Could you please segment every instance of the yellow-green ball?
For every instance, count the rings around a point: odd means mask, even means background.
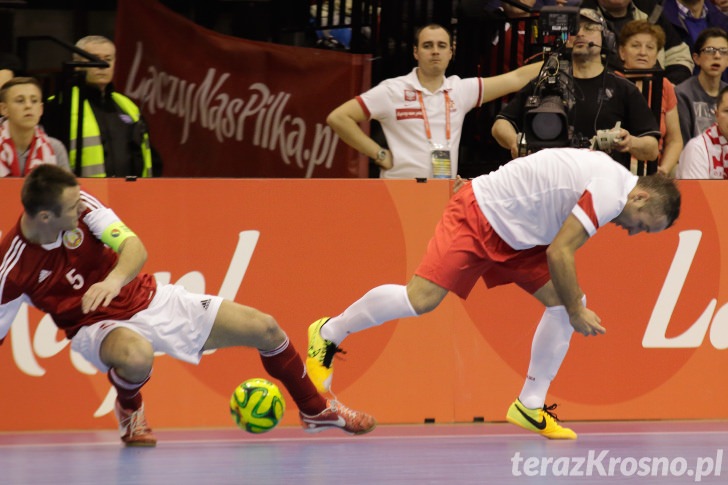
[[[240,428],[251,433],[264,433],[274,428],[282,418],[285,410],[285,401],[278,387],[270,381],[259,378],[247,380],[239,385],[232,394],[230,402],[230,411],[234,421]]]

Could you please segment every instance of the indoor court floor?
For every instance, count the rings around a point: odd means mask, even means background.
[[[124,448],[115,431],[32,433],[0,433],[0,485],[77,484],[132,485],[177,484],[283,484],[312,485],[405,484],[643,484],[728,483],[728,456],[724,456],[724,448],[728,448],[728,422],[709,421],[651,422],[593,422],[568,424],[580,434],[577,441],[550,441],[503,423],[383,425],[367,435],[353,437],[334,430],[311,436],[294,427],[278,428],[265,435],[252,435],[236,429],[194,430],[156,430],[159,442],[156,448]]]

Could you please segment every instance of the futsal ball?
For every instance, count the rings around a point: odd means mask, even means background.
[[[243,381],[233,392],[230,401],[230,412],[235,423],[242,429],[251,433],[264,433],[274,428],[282,418],[285,410],[285,401],[278,387],[273,383],[260,377]]]

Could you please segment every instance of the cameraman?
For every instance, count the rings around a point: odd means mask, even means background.
[[[602,63],[601,52],[606,51],[603,19],[595,10],[581,8],[578,34],[570,39],[573,49],[572,54],[573,82],[562,88],[562,98],[573,98],[573,106],[567,111],[568,125],[574,129],[572,139],[565,142],[565,146],[588,146],[589,139],[599,130],[608,130],[614,128],[617,122],[621,122],[621,128],[616,130],[611,156],[629,170],[632,156],[639,160],[655,160],[658,156],[659,126],[645,99],[632,82],[606,71]],[[514,158],[518,156],[518,132],[523,132],[523,122],[526,111],[526,101],[534,92],[536,85],[533,80],[513,98],[500,112],[492,128],[492,135],[501,146],[510,150]],[[535,145],[528,146],[534,140],[525,140],[530,151],[542,148]]]

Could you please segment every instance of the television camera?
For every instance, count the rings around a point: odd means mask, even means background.
[[[578,33],[580,10],[578,6],[545,6],[540,10],[539,25],[545,61],[536,81],[534,92],[525,103],[524,132],[518,134],[518,148],[520,156],[545,148],[568,147],[588,148],[610,152],[620,140],[619,135],[621,131],[619,121],[612,129],[598,130],[595,137],[588,138],[575,133],[574,127],[569,124],[568,113],[574,105],[574,85],[569,62],[565,53],[565,46],[568,35]]]
[[[569,125],[568,113],[574,103],[573,88],[573,80],[570,70],[569,62],[565,54],[567,37],[577,33],[579,28],[579,6],[545,6],[540,10],[539,31],[544,52],[544,64],[536,80],[533,94],[526,99],[523,129],[518,138],[519,156],[545,148],[573,146],[586,146],[583,140],[573,140],[573,127]]]

